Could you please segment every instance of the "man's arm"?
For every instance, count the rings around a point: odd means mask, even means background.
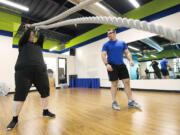
[[[171,71],[172,68],[169,63],[166,63],[166,64],[169,68]]]
[[[113,70],[110,64],[108,64],[107,59],[107,52],[106,51],[102,51],[101,55],[103,63],[105,64],[108,71],[113,71]]]
[[[101,56],[104,64],[107,65],[108,64],[107,61],[107,52],[106,51],[102,51]]]
[[[129,61],[131,66],[134,66],[134,62],[133,62],[131,54],[129,50],[127,49],[125,50],[124,51],[124,52],[126,56]]]

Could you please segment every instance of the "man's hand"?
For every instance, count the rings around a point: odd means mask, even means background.
[[[134,62],[132,61],[130,61],[130,65],[133,66],[134,66]]]
[[[107,64],[106,67],[108,71],[113,71],[113,69],[110,64]]]

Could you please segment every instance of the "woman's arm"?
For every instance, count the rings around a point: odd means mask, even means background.
[[[42,48],[43,48],[44,36],[40,31],[38,39],[36,43],[38,45]]]
[[[23,35],[20,39],[18,44],[19,46],[20,47],[27,43],[30,36],[31,30],[30,28],[26,30]]]

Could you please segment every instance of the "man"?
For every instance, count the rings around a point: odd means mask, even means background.
[[[153,67],[154,72],[157,77],[157,78],[161,79],[161,75],[160,70],[158,66],[158,62],[157,62],[153,60],[151,64],[149,65]]]
[[[134,66],[134,62],[133,61],[130,53],[124,41],[118,40],[117,41],[116,35],[116,31],[112,29],[109,29],[107,33],[109,40],[109,41],[104,44],[102,50],[102,59],[107,69],[109,77],[109,79],[111,82],[111,88],[112,100],[113,100],[112,104],[112,108],[116,110],[120,110],[120,108],[117,103],[116,98],[118,82],[118,78],[120,81],[121,79],[124,85],[125,91],[125,92],[128,98],[128,105],[129,107],[140,108],[140,107],[133,99],[131,90],[130,86],[130,82],[128,70],[127,70],[126,66],[123,61],[123,51],[127,57],[129,61],[131,66]]]
[[[11,121],[7,127],[7,131],[12,129],[17,125],[18,121],[18,117],[21,110],[28,94],[30,87],[31,87],[33,83],[36,87],[41,96],[43,112],[43,117],[55,118],[55,114],[51,113],[48,109],[49,86],[49,83],[46,66],[43,57],[42,52],[44,37],[41,33],[38,38],[37,42],[34,42],[35,34],[30,27],[30,24],[26,24],[25,27],[27,29],[21,38],[18,45],[19,45],[19,53],[17,61],[15,67],[15,86],[16,84],[14,99],[13,103],[12,112],[13,117]]]
[[[169,73],[167,67],[169,67],[170,71],[172,69],[168,62],[168,61],[164,56],[160,63],[161,65],[161,71],[163,75],[164,79],[169,79]]]

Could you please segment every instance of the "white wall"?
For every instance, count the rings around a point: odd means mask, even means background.
[[[14,77],[14,64],[15,66],[18,50],[16,49],[12,49],[12,39],[11,37],[1,36],[0,34],[0,64],[1,62],[0,67],[0,82],[2,82],[6,83],[7,86],[10,87],[10,90],[13,91],[15,87],[14,82],[15,84]]]
[[[75,63],[74,56],[63,55],[50,53],[44,52],[43,51],[43,55],[45,59],[52,59],[54,61],[53,59],[56,59],[56,66],[55,68],[55,64],[52,64],[51,66],[54,72],[55,81],[56,87],[59,87],[58,82],[58,58],[66,58],[67,60],[67,80],[69,85],[69,75],[71,74],[75,74],[75,65],[74,67]]]
[[[106,69],[101,59],[101,50],[104,43],[108,41],[108,39],[106,38],[76,49],[75,64],[75,71],[78,75],[79,78],[100,78],[101,86],[102,87],[110,87],[110,82],[108,81],[108,77]],[[126,43],[134,41],[152,36],[156,35],[148,32],[139,31],[134,29],[130,29],[128,30],[117,34],[117,38],[121,40],[124,40]],[[167,17],[159,19],[160,20],[153,21],[153,23],[159,24],[170,27],[175,29],[179,29],[180,27],[180,23],[176,20],[180,20],[180,13],[176,13]],[[169,83],[169,87],[160,87],[163,85],[164,81],[169,82],[166,80],[162,81],[162,83],[159,82],[159,87],[154,87],[158,84],[156,80],[149,82],[139,82],[136,86],[136,81],[132,80],[131,82],[132,84],[132,88],[154,89],[167,89],[172,90],[171,86]],[[180,80],[174,80],[170,81],[174,87],[173,89],[176,90],[180,90],[180,85],[177,85],[177,83],[180,83]],[[146,66],[144,63],[143,68],[145,70]],[[123,87],[123,86],[120,82],[119,86]],[[145,71],[144,73],[145,76]]]
[[[18,55],[18,49],[14,48],[12,48],[12,37],[2,36],[0,34],[0,64],[1,62],[0,71],[0,82],[5,82],[10,89],[10,93],[11,92],[15,91],[15,86],[14,75],[15,71],[14,68]],[[75,74],[74,65],[74,58],[73,56],[61,55],[57,54],[49,53],[44,52],[43,54],[45,58],[49,60],[52,59],[52,61],[56,60],[56,65],[58,65],[58,57],[65,58],[67,58],[67,69],[68,83],[69,81],[69,74]],[[54,64],[49,61],[48,64],[50,64],[49,66],[54,69],[55,75],[54,73],[55,81],[56,85],[58,86],[58,66],[55,67]]]

